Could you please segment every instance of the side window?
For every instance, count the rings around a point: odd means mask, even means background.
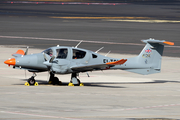
[[[57,58],[62,59],[66,59],[67,58],[68,50],[67,48],[62,48],[64,49],[56,49],[57,55],[56,59]]]
[[[97,58],[97,55],[93,54],[92,53],[92,58]]]
[[[72,58],[75,59],[81,59],[85,57],[86,53],[86,52],[81,50],[73,49],[73,54]]]
[[[50,49],[46,49],[45,51],[42,51],[50,56],[53,56],[53,52],[52,49],[48,48]]]

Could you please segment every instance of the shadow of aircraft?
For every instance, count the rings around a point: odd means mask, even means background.
[[[99,87],[114,88],[125,88],[127,87],[123,87],[119,85],[126,84],[156,84],[171,83],[180,83],[180,81],[176,81],[160,80],[155,80],[151,82],[88,82],[84,83],[83,82],[84,86],[91,87]],[[63,82],[60,84],[56,85],[50,84],[46,81],[42,80],[36,80],[36,83],[37,81],[39,85],[50,86],[48,85],[53,86],[68,86],[69,82]],[[20,79],[23,81],[27,81],[27,79]],[[25,85],[23,84],[13,84],[16,85]]]

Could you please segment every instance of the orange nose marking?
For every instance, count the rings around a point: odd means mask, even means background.
[[[16,63],[16,62],[15,58],[11,58],[11,59],[5,61],[4,63],[10,65],[15,65]]]

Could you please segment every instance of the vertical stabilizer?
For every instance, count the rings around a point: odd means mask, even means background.
[[[135,64],[133,68],[124,69],[127,71],[146,75],[147,74],[159,73],[161,70],[161,63],[164,47],[163,43],[164,44],[168,44],[167,43],[170,45],[174,45],[174,43],[165,41],[163,40],[159,40],[150,39],[146,40],[142,40],[142,42],[146,43],[145,47],[143,49],[140,54],[136,57],[135,58],[131,58],[129,61],[133,62]]]

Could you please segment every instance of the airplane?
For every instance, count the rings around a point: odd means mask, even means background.
[[[75,47],[60,46],[58,45],[54,47],[51,47],[45,50],[40,53],[32,54],[27,54],[28,50],[28,46],[25,52],[23,50],[19,50],[15,53],[11,55],[15,57],[16,58],[11,58],[3,62],[9,66],[12,65],[14,69],[24,69],[30,71],[28,72],[33,72],[33,76],[24,84],[28,86],[30,85],[34,85],[38,84],[35,80],[34,78],[36,77],[36,73],[48,71],[50,75],[49,79],[49,83],[55,84],[59,84],[59,79],[54,75],[57,74],[71,74],[71,79],[69,84],[67,85],[72,86],[76,85],[79,86],[83,86],[83,84],[78,78],[79,73],[84,72],[93,71],[118,69],[145,75],[156,73],[160,73],[161,69],[161,61],[164,48],[164,44],[173,45],[174,45],[174,43],[163,40],[157,40],[150,38],[151,39],[141,40],[143,42],[147,44],[145,46],[138,56],[130,58],[113,58],[105,56],[98,54],[98,52],[100,49],[95,52],[89,50],[78,48],[78,46],[82,41]]]

